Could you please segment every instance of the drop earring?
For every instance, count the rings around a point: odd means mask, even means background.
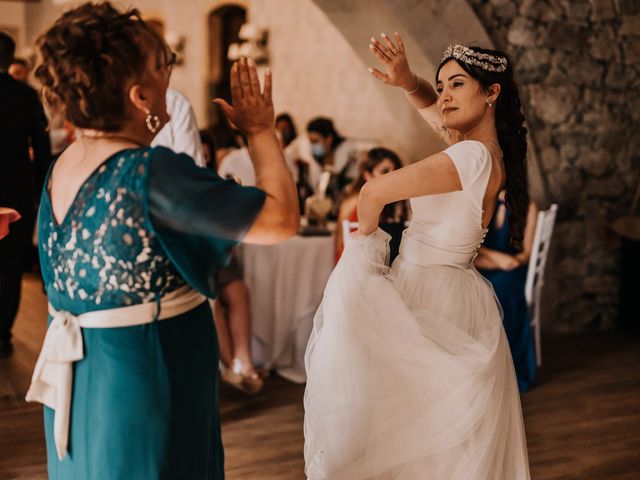
[[[146,116],[145,121],[146,127],[150,133],[154,134],[158,132],[161,123],[159,117],[153,114],[147,109],[145,109]]]

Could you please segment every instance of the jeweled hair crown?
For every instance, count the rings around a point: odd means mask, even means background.
[[[445,51],[441,62],[452,59],[457,59],[467,64],[472,65],[486,71],[497,72],[501,73],[506,71],[508,66],[508,59],[503,56],[478,52],[464,45],[457,44],[455,45],[450,45]]]

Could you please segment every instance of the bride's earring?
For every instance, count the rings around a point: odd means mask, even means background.
[[[493,107],[493,101],[489,99],[487,99],[486,102],[487,103],[489,107]]]
[[[154,134],[158,132],[161,123],[160,118],[156,115],[152,114],[148,109],[145,109],[146,116],[145,121],[146,127],[150,133]]]

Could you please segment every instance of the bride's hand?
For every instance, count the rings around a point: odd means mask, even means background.
[[[395,36],[397,47],[393,42],[385,33],[380,34],[384,43],[382,43],[372,37],[369,47],[373,53],[380,61],[383,64],[385,73],[375,68],[368,68],[369,72],[382,82],[388,85],[398,86],[408,91],[412,91],[416,88],[418,81],[417,75],[411,71],[406,57],[405,48],[400,36],[396,31]]]
[[[225,115],[233,126],[248,136],[256,134],[266,130],[274,130],[275,120],[274,108],[272,100],[272,79],[270,71],[265,72],[263,92],[261,90],[255,63],[242,58],[239,62],[235,62],[231,69],[230,82],[231,86],[232,106],[219,97],[213,100],[223,111]]]

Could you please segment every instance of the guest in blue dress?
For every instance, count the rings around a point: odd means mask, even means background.
[[[212,170],[198,168],[191,157],[148,145],[167,119],[165,100],[173,56],[161,39],[140,18],[136,10],[121,12],[108,3],[83,5],[64,14],[38,41],[42,62],[37,71],[47,103],[77,127],[80,137],[64,151],[50,170],[42,196],[39,219],[40,260],[49,302],[49,327],[26,399],[43,403],[49,478],[55,480],[127,479],[224,479],[223,456],[218,409],[218,347],[211,310],[205,298],[217,296],[216,272],[227,262],[230,249],[240,241],[268,244],[283,240],[296,233],[299,221],[296,192],[275,133],[270,73],[261,92],[255,66],[244,61],[233,66],[231,76],[233,105],[218,101],[230,120],[247,136],[257,179],[257,188],[244,187],[222,179]]]
[[[503,323],[510,347],[520,392],[525,392],[535,383],[536,373],[536,363],[534,337],[530,324],[530,315],[525,296],[525,286],[529,259],[536,225],[537,209],[533,203],[530,204],[522,250],[516,250],[507,243],[510,213],[505,203],[503,191],[499,198],[497,207],[482,247],[479,250],[475,263],[478,271],[491,282],[503,310]]]

